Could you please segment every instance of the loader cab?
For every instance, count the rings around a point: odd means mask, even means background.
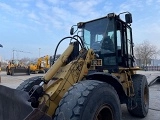
[[[78,23],[78,28],[81,28],[82,30],[82,34],[85,45],[89,48],[93,49],[96,54],[98,54],[99,58],[97,58],[102,60],[102,65],[97,66],[96,70],[101,71],[107,70],[112,73],[115,72],[117,72],[120,66],[121,67],[126,68],[133,67],[134,60],[133,51],[132,32],[131,24],[132,22],[131,14],[129,13],[128,12],[125,16],[125,21],[124,21],[120,19],[120,15],[115,15],[114,13],[110,13],[105,17],[94,20],[91,21]]]

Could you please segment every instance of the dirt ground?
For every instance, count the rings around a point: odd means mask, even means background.
[[[121,105],[122,107],[122,116],[123,120],[160,120],[160,82],[154,85],[149,88],[150,96],[150,100],[149,111],[148,115],[144,118],[137,118],[133,117],[129,114],[127,110],[126,105]],[[7,76],[5,72],[1,72],[1,82],[0,84],[3,85],[13,88],[15,88],[21,83],[25,80],[31,77],[38,76],[42,76],[45,74],[38,74],[24,75],[24,74],[12,76]],[[154,71],[140,71],[137,73],[146,75],[148,82],[149,83],[155,78],[158,76],[160,76],[160,72],[158,71],[152,72]]]

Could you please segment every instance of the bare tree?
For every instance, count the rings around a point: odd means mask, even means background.
[[[143,43],[136,45],[134,49],[135,51],[135,56],[137,60],[138,58],[138,64],[141,66],[147,66],[147,64],[150,64],[152,58],[160,53],[159,52],[159,51],[156,46],[151,44],[147,41],[143,41]]]

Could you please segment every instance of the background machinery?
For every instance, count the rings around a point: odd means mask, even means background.
[[[11,60],[13,61],[9,62],[6,68],[6,71],[7,75],[12,75],[12,76],[16,73],[23,73],[29,75],[30,75],[30,70],[29,66],[24,65],[21,61],[15,60]]]
[[[132,23],[132,17],[130,13],[124,11],[125,17],[125,22],[119,17],[122,13],[118,15],[111,13],[104,17],[86,22],[81,22],[76,25],[78,27],[74,30],[75,26],[72,27],[70,32],[72,36],[63,38],[58,44],[58,45],[64,40],[68,39],[71,41],[68,48],[64,52],[56,61],[43,77],[36,77],[28,79],[21,84],[14,90],[4,86],[0,86],[0,97],[4,99],[0,99],[0,119],[10,120],[11,119],[23,119],[28,120],[32,119],[37,120],[41,119],[48,120],[89,120],[122,120],[121,112],[121,108],[120,104],[126,104],[129,112],[131,115],[139,117],[144,117],[148,114],[149,100],[149,95],[148,84],[145,76],[140,74],[136,74],[137,67],[134,67],[134,60],[133,47],[131,23]],[[82,33],[81,37],[77,34]],[[56,54],[58,46],[55,51]]]
[[[38,58],[37,62],[35,64],[33,63],[30,64],[30,69],[31,73],[46,73],[50,67],[50,56],[46,55],[46,56]]]

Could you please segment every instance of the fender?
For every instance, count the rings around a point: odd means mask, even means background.
[[[89,73],[86,77],[87,80],[96,80],[100,81],[105,82],[113,86],[117,93],[120,99],[121,103],[122,104],[127,102],[126,99],[127,101],[127,96],[126,95],[123,87],[121,83],[117,77],[112,75],[113,74],[101,72],[91,72],[93,73]]]

